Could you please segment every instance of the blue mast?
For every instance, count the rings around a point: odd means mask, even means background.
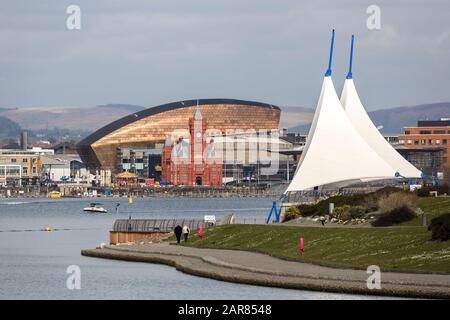
[[[335,31],[333,28],[332,32],[331,45],[330,50],[329,63],[328,68],[325,74],[325,77],[331,76],[332,71],[331,70],[332,62],[332,58],[334,42]]]
[[[348,73],[346,77],[346,79],[352,79],[352,65],[353,55],[354,39],[354,35],[352,35],[351,42],[350,56],[349,69]]]

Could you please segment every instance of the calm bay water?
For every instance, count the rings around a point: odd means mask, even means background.
[[[337,299],[368,298],[363,296],[359,296],[261,287],[229,283],[191,276],[164,265],[125,262],[81,257],[80,250],[84,248],[92,248],[103,242],[108,243],[108,231],[116,218],[126,218],[131,214],[132,218],[193,218],[202,219],[205,214],[214,214],[219,218],[230,213],[235,213],[237,219],[256,219],[263,222],[269,212],[272,200],[267,198],[205,199],[175,198],[165,199],[137,198],[131,206],[126,198],[100,199],[108,214],[86,215],[81,209],[90,203],[92,199],[0,199],[0,299],[268,299]],[[70,265],[78,265],[81,269],[81,290],[67,290],[66,285],[66,268]],[[49,232],[38,231],[47,226],[64,230]],[[120,203],[119,212],[115,212],[116,203]]]

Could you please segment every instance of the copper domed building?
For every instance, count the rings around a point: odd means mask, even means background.
[[[280,108],[274,105],[250,101],[230,99],[201,99],[180,101],[149,108],[129,115],[107,125],[93,133],[78,143],[77,150],[86,166],[92,171],[109,171],[114,174],[127,170],[137,172],[145,167],[145,159],[142,164],[140,161],[120,162],[117,158],[132,159],[129,153],[138,154],[147,152],[144,158],[148,160],[148,156],[152,154],[161,156],[161,152],[166,138],[176,130],[189,130],[189,120],[196,110],[197,100],[202,114],[208,121],[208,129],[218,130],[224,133],[228,130],[277,130],[279,126],[280,114]]]

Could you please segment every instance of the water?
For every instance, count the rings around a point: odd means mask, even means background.
[[[83,248],[92,248],[103,242],[108,242],[108,231],[116,218],[126,218],[131,214],[133,218],[201,218],[206,214],[215,214],[217,218],[233,212],[239,218],[264,220],[271,206],[271,199],[262,198],[210,199],[173,198],[167,199],[135,199],[131,206],[126,198],[101,199],[109,214],[87,215],[81,209],[90,203],[91,199],[0,199],[0,299],[267,299],[337,299],[368,298],[363,296],[348,295],[261,287],[223,282],[187,275],[165,265],[126,262],[82,257],[79,252]],[[78,265],[81,269],[81,290],[68,290],[66,286],[66,270],[69,265]],[[47,226],[63,230],[50,232],[38,231]],[[120,203],[119,212],[115,212],[116,203]]]

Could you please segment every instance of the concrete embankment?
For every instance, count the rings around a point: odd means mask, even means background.
[[[450,276],[434,274],[416,274],[385,272],[381,272],[381,289],[368,289],[367,284],[368,275],[365,270],[341,269],[327,267],[292,261],[286,261],[262,254],[244,251],[192,248],[164,243],[156,244],[143,243],[130,245],[110,246],[100,249],[94,249],[82,250],[81,255],[93,257],[129,261],[165,264],[174,267],[178,270],[193,275],[231,282],[276,287],[342,293],[372,295],[425,298],[441,298],[450,299]]]

